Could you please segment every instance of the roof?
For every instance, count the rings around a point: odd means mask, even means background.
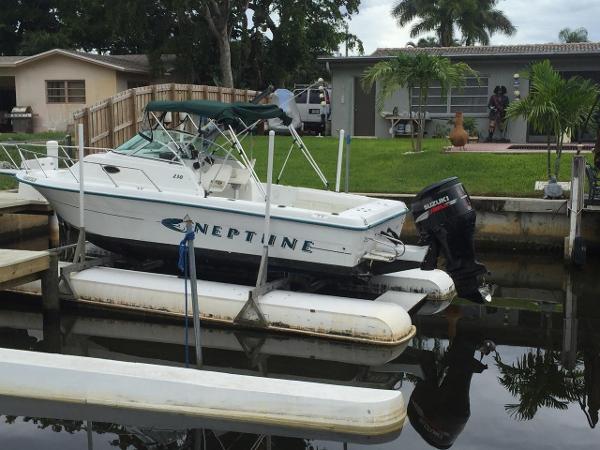
[[[17,67],[54,55],[60,55],[87,62],[119,71],[146,74],[150,72],[150,66],[146,55],[103,55],[84,52],[60,49],[53,49],[31,56],[0,56],[0,67]]]
[[[282,109],[273,104],[264,105],[240,102],[230,103],[224,103],[216,101],[204,100],[189,100],[185,101],[152,101],[147,104],[146,111],[172,112],[183,112],[213,119],[217,121],[232,124],[236,124],[238,118],[246,123],[250,123],[259,120],[265,120],[275,118],[280,118],[285,125],[290,124],[291,120]]]
[[[553,43],[545,44],[529,44],[513,45],[491,46],[467,46],[445,47],[421,48],[417,47],[389,48],[379,48],[369,56],[337,57],[330,57],[320,58],[321,60],[330,62],[359,61],[379,60],[400,53],[409,54],[413,54],[421,52],[448,57],[472,58],[495,57],[528,57],[535,56],[542,57],[546,56],[593,55],[600,55],[600,43],[587,42],[589,43],[575,43],[557,44]]]

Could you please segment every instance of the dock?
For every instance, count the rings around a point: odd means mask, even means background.
[[[180,427],[197,428],[200,421],[209,420],[242,423],[254,427],[262,425],[305,430],[334,432],[346,435],[378,436],[400,432],[406,417],[406,407],[401,391],[335,385],[301,381],[276,379],[191,369],[107,360],[86,357],[4,349],[0,349],[0,402],[4,413],[21,415],[33,410],[60,417],[78,417],[82,414],[94,421],[118,422],[128,412],[128,423],[139,423],[145,426],[164,426],[165,421],[176,422]]]
[[[53,209],[48,202],[23,198],[18,192],[8,191],[0,191],[0,215],[7,214],[22,214],[45,215],[50,215],[53,213]]]
[[[0,249],[0,290],[8,289],[38,280],[41,280],[41,288],[43,301],[45,309],[52,310],[59,310],[58,280],[57,278],[58,262],[58,256],[48,251],[35,251],[4,249]]]

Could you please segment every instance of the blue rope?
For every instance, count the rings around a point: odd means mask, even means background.
[[[185,331],[185,341],[184,345],[185,351],[185,367],[189,369],[189,344],[188,340],[189,330],[188,307],[188,282],[187,278],[188,276],[187,259],[184,264],[185,266],[185,273],[184,277],[185,289],[185,314],[184,319],[185,327],[184,325]]]
[[[187,275],[186,269],[187,265],[187,251],[188,253],[187,245],[187,241],[194,240],[195,235],[194,231],[189,231],[191,232],[186,233],[183,240],[179,243],[179,255],[178,266],[179,270],[183,272]]]
[[[184,318],[185,328],[185,367],[189,369],[189,329],[188,306],[188,278],[191,279],[188,267],[188,254],[187,241],[194,239],[194,232],[192,231],[185,235],[184,239],[179,243],[179,253],[178,268],[183,272],[184,276],[185,314]]]

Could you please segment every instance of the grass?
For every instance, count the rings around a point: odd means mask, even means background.
[[[448,142],[444,139],[425,139],[422,154],[405,154],[411,150],[409,139],[353,139],[351,149],[350,190],[355,192],[378,193],[416,193],[426,186],[447,177],[458,176],[472,195],[535,197],[541,197],[541,193],[534,191],[535,180],[546,180],[546,153],[530,154],[448,153],[443,153],[442,149]],[[330,186],[334,187],[337,157],[337,137],[305,137],[304,141],[328,179]],[[295,148],[280,183],[284,184],[311,187],[323,187],[315,173],[299,151]],[[267,136],[246,137],[243,144],[248,154],[257,159],[256,169],[261,179],[265,180],[267,160]],[[277,136],[275,140],[275,162],[274,177],[276,178],[292,141],[290,137]],[[13,135],[15,140],[44,140],[62,138],[64,133],[40,133],[33,135]],[[560,180],[567,181],[570,177],[572,154],[563,154]],[[0,189],[14,188],[14,180],[0,175]],[[6,141],[8,134],[0,134],[0,141]],[[4,159],[1,150],[0,159]]]
[[[388,193],[416,193],[428,185],[447,177],[458,176],[472,195],[535,197],[540,197],[542,193],[534,191],[535,180],[546,180],[546,153],[530,154],[448,153],[443,153],[442,149],[448,142],[444,139],[425,139],[424,152],[420,154],[405,154],[411,151],[410,141],[403,139],[353,139],[351,149],[350,190],[355,192]],[[334,185],[337,157],[337,138],[305,137],[305,143],[329,180],[330,184]],[[295,150],[282,179],[284,184],[320,187],[320,182],[300,153]],[[266,172],[266,136],[254,137],[254,154],[257,159],[257,170],[262,179]],[[276,136],[275,177],[291,142],[290,138]],[[567,181],[570,177],[572,154],[562,154],[560,180]],[[251,148],[250,142],[245,142],[245,148]]]
[[[44,142],[48,140],[57,140],[59,141],[65,138],[66,134],[65,132],[47,131],[49,132],[31,133],[0,133],[0,142],[7,142],[11,141],[16,142]]]

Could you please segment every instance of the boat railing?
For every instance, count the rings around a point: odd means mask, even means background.
[[[27,171],[38,170],[43,174],[45,178],[49,177],[49,171],[56,169],[66,169],[76,182],[79,183],[79,176],[71,169],[79,160],[71,155],[77,154],[78,147],[74,146],[57,145],[55,143],[50,151],[50,145],[23,143],[0,143],[0,156],[4,156],[7,163],[11,166],[10,169]],[[114,187],[120,188],[124,186],[123,183],[119,183],[106,169],[107,166],[139,172],[152,188],[158,192],[163,191],[155,180],[143,169],[120,164],[116,164],[112,162],[109,164],[93,161],[85,160],[84,167],[88,165],[101,166],[101,171],[110,181]],[[110,149],[91,147],[84,147],[85,153],[98,153],[110,151]],[[45,166],[43,159],[51,158],[56,161],[54,168]],[[198,186],[194,183],[195,190],[199,191]],[[57,153],[62,152],[62,155]]]
[[[0,142],[0,160],[3,160],[10,165],[12,169],[19,170],[21,169],[30,170],[27,161],[35,160],[39,162],[40,158],[51,158],[57,160],[57,168],[66,168],[72,166],[77,162],[77,158],[70,155],[77,155],[78,150],[78,146],[62,145],[55,141],[50,141],[45,144],[24,142]],[[110,151],[112,149],[97,147],[85,147],[85,154],[102,153]],[[25,155],[31,156],[33,158],[26,158]]]

